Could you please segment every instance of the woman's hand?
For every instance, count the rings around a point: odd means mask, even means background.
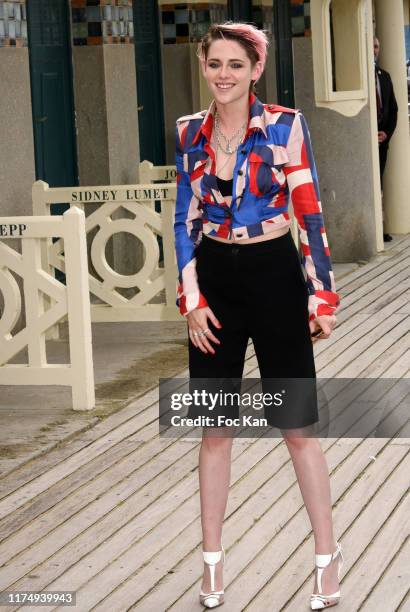
[[[221,324],[217,319],[210,307],[195,308],[186,316],[188,324],[190,338],[193,344],[203,352],[215,354],[215,351],[209,341],[210,339],[220,345],[220,342],[208,327],[208,317],[213,325],[220,328],[223,326]],[[200,332],[206,332],[205,334]]]
[[[312,337],[312,342],[315,342],[319,339],[325,339],[329,338],[331,334],[333,329],[337,323],[337,319],[335,315],[322,315],[311,321],[309,321],[309,325],[311,334],[317,331],[321,331],[320,335]]]

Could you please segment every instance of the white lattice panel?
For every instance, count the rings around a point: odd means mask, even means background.
[[[0,218],[0,290],[3,296],[4,308],[0,318],[0,384],[15,385],[66,385],[72,388],[73,407],[78,410],[91,409],[95,404],[91,335],[91,328],[84,213],[75,206],[61,217],[26,217]],[[68,319],[70,364],[48,364],[46,352],[46,332],[59,322]],[[66,285],[59,281],[43,266],[41,243],[53,237],[60,237],[60,243],[64,242]],[[26,347],[28,358],[27,363],[8,363]],[[7,244],[6,239],[17,239],[21,245],[21,253]],[[16,324],[24,318],[26,323],[16,332]],[[21,279],[21,291],[16,277]]]

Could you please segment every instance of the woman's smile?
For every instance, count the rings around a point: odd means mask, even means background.
[[[224,83],[216,83],[215,86],[219,88],[217,89],[225,90],[230,89],[235,86],[233,85],[235,84],[229,83],[230,84]]]

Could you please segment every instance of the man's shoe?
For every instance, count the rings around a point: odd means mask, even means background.
[[[393,240],[393,238],[390,234],[386,233],[384,233],[383,236],[384,241],[387,242],[391,242],[389,241]]]

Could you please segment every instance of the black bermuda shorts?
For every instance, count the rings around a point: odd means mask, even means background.
[[[222,243],[204,235],[196,252],[196,266],[199,288],[222,327],[217,329],[208,318],[208,327],[220,341],[219,345],[210,341],[216,352],[205,354],[189,340],[189,362],[190,392],[213,392],[215,399],[219,389],[224,392],[238,392],[244,369],[246,352],[249,340],[253,343],[256,359],[247,363],[247,378],[259,378],[264,393],[277,389],[272,380],[286,379],[292,400],[285,402],[280,406],[266,406],[263,411],[269,425],[280,428],[297,428],[315,424],[318,420],[315,362],[308,320],[308,291],[298,252],[290,231],[281,236],[253,244]],[[225,415],[230,418],[238,418],[241,410],[236,401],[228,405],[223,399],[212,408],[212,416]],[[209,414],[209,405],[190,405],[187,415],[188,419]],[[260,409],[256,416],[262,416]],[[219,419],[214,418],[214,426]]]

